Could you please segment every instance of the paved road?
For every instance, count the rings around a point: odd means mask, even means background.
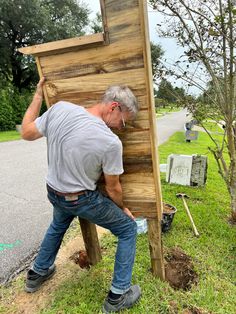
[[[158,141],[158,145],[160,145],[166,141],[167,141],[170,136],[176,132],[180,130],[184,130],[184,126],[185,122],[190,121],[190,116],[186,117],[187,111],[186,109],[183,110],[170,114],[168,114],[160,118],[158,118],[157,123]]]
[[[51,207],[46,197],[45,182],[45,178],[47,167],[46,142],[44,138],[33,142],[29,142],[21,140],[12,142],[0,143],[0,184],[1,188],[0,193],[0,283],[3,283],[10,279],[30,262],[37,251],[46,230],[51,219]],[[184,110],[158,119],[157,125],[158,131],[158,145],[162,144],[172,134],[179,130],[183,130],[183,126],[186,120],[186,111]]]

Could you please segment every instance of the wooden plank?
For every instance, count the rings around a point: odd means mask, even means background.
[[[155,200],[155,191],[153,175],[152,173],[134,173],[136,174],[130,173],[132,174],[126,174],[121,176],[120,180],[122,185],[124,199],[135,199],[139,198],[139,199],[144,201],[149,200]]]
[[[95,34],[78,37],[61,40],[36,45],[22,48],[18,49],[21,53],[33,55],[47,55],[60,54],[69,51],[87,48],[90,46],[99,45],[104,44],[104,40],[103,33],[97,33]]]
[[[123,143],[123,152],[124,156],[130,157],[134,158],[141,155],[148,156],[150,155],[151,157],[151,147],[150,142],[127,142],[127,141]]]
[[[97,264],[102,258],[101,251],[100,247],[97,233],[96,226],[88,221],[79,217],[79,220],[81,228],[83,238],[88,258],[90,264],[93,265]]]
[[[136,217],[153,218],[157,218],[156,207],[156,201],[137,199],[125,199],[124,197],[124,204],[131,210],[133,215]]]
[[[40,62],[40,58],[36,56],[36,58],[35,58],[38,71],[40,78],[40,80],[43,76],[42,70]],[[48,109],[50,105],[49,106],[49,102],[48,95],[46,90],[46,86],[44,84],[43,89],[44,98],[47,106]]]
[[[156,205],[157,219],[148,221],[148,226],[149,246],[150,250],[151,262],[153,274],[157,276],[164,281],[165,277],[165,273],[163,256],[161,238],[161,231],[162,205],[162,198],[160,186],[160,181],[159,162],[157,150],[157,131],[155,110],[153,90],[152,72],[151,61],[150,42],[148,28],[147,2],[143,0],[139,0],[140,13],[142,33],[143,34],[144,52],[144,61],[146,72],[146,82],[147,94],[149,98],[148,102],[150,105],[150,124],[151,138],[150,136],[151,144],[153,165],[154,185],[156,200]]]
[[[50,80],[64,79],[70,77],[88,75],[98,73],[114,72],[123,69],[130,69],[143,67],[143,62],[142,47],[139,41],[132,39],[128,40],[124,43],[118,45],[112,45],[106,46],[99,49],[90,49],[89,55],[85,50],[80,52],[78,58],[78,52],[71,52],[63,55],[47,56],[42,58],[41,65],[45,76]],[[105,54],[107,58],[103,58]]]
[[[132,163],[124,163],[124,170],[125,174],[143,173],[152,173],[153,171],[152,162],[150,161],[149,163],[145,161],[142,163],[137,163],[136,159],[132,159],[135,161],[131,164]]]
[[[105,90],[95,90],[92,92],[81,91],[78,87],[76,90],[68,92],[69,91],[67,91],[63,93],[58,90],[58,92],[54,94],[56,95],[50,97],[49,99],[50,105],[54,105],[57,101],[64,100],[80,105],[84,106],[85,108],[89,107],[94,104],[100,102]],[[143,93],[144,94],[145,92],[144,86],[139,89],[135,90],[135,94],[139,103],[141,107],[141,109],[146,109],[148,108],[148,104],[146,100],[147,96],[141,94]]]
[[[151,142],[152,155],[154,172],[154,178],[156,193],[157,204],[159,204],[158,208],[161,209],[158,213],[158,220],[161,221],[162,213],[162,197],[160,187],[161,186],[160,181],[159,161],[157,145],[157,130],[155,108],[153,90],[152,70],[151,61],[150,41],[149,39],[147,11],[147,5],[144,0],[140,0],[140,7],[141,25],[143,32],[143,40],[145,49],[144,50],[144,61],[146,72],[145,70],[146,76],[146,85],[148,98],[148,102],[150,105],[150,116],[149,116],[151,136],[150,138]]]
[[[48,66],[44,72],[46,77],[51,80],[66,79],[76,77],[84,76],[94,74],[110,73],[127,70],[137,69],[143,67],[143,61],[142,54],[137,52],[130,54],[130,57],[120,55],[120,56],[109,60],[107,57],[102,63],[97,61],[93,60],[93,62],[84,64],[80,63],[70,65],[70,61],[66,58],[61,60],[60,65],[54,67],[51,72]]]
[[[158,276],[161,280],[165,280],[165,273],[163,259],[163,251],[161,238],[161,234],[159,231],[161,228],[160,222],[156,219],[149,219],[148,222],[148,231],[149,247],[151,260],[151,264],[152,272],[154,276]]]
[[[105,6],[105,0],[100,0],[100,6],[102,18],[103,29],[104,33],[104,40],[107,45],[109,44],[109,35],[107,21],[107,16]]]
[[[49,99],[51,104],[57,101],[62,99],[69,100],[69,97],[79,97],[76,99],[81,99],[80,95],[83,93],[83,97],[89,98],[93,95],[94,91],[98,92],[102,95],[108,86],[113,85],[119,85],[121,84],[130,86],[135,94],[135,90],[144,89],[144,75],[145,77],[144,69],[135,69],[133,70],[125,71],[120,71],[113,73],[107,73],[92,75],[81,77],[76,77],[68,79],[51,81],[47,81],[46,87]]]
[[[135,128],[135,124],[130,126],[127,124],[126,128],[116,132],[117,136],[118,135],[122,142],[129,142],[127,141],[134,142],[138,142],[142,141],[147,142],[145,141],[150,141],[150,135],[149,128],[145,129],[141,129]]]

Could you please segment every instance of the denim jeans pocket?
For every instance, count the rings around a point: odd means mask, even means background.
[[[82,196],[77,196],[79,197],[75,200],[69,200],[64,197],[60,198],[59,202],[58,200],[59,205],[65,209],[72,209],[89,205],[90,201],[90,197],[87,195],[80,195]]]

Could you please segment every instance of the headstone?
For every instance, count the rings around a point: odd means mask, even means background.
[[[189,141],[193,140],[197,140],[198,138],[198,131],[190,130],[186,130],[185,132],[185,136],[186,140],[190,140]]]
[[[173,154],[168,157],[167,164],[167,166],[166,181],[170,183],[176,183],[182,185],[190,185],[191,172],[192,168],[192,156],[184,155],[177,155]]]
[[[205,185],[207,177],[207,157],[205,156],[196,154],[192,155],[186,155],[172,154],[168,156],[167,162],[166,181],[170,183],[174,183],[182,185],[193,186],[201,186]]]
[[[193,160],[192,167],[191,178],[190,182],[192,186],[201,186],[205,185],[207,177],[207,157],[202,155],[193,155]]]

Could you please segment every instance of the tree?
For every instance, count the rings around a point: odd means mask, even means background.
[[[94,33],[102,33],[103,31],[102,16],[98,11],[96,14],[96,15],[95,19],[91,22],[91,28],[93,32]]]
[[[176,98],[174,94],[174,89],[172,85],[169,81],[164,78],[160,81],[159,88],[157,94],[156,93],[157,98],[164,99],[168,102],[166,103],[174,103],[176,100]]]
[[[159,72],[160,66],[160,61],[164,54],[164,52],[161,46],[152,42],[150,43],[151,47],[151,55],[152,65],[153,81],[156,82],[156,81],[160,76]]]
[[[153,8],[163,13],[166,18],[163,24],[158,25],[159,29],[161,35],[171,37],[176,39],[179,45],[185,48],[183,55],[172,67],[165,68],[165,73],[173,75],[178,79],[182,79],[191,86],[196,86],[208,97],[208,101],[207,105],[201,101],[185,104],[188,108],[198,120],[202,121],[204,127],[203,119],[207,117],[216,121],[223,120],[225,124],[224,134],[221,144],[208,132],[214,144],[214,148],[209,148],[213,154],[218,165],[219,172],[226,184],[231,198],[232,218],[235,223],[236,219],[236,126],[235,122],[236,118],[236,58],[235,54],[236,34],[236,12],[235,1],[229,0],[220,0],[216,1],[210,0],[151,0],[150,2]],[[211,88],[206,84],[206,82],[211,82]],[[229,158],[225,158],[225,151]]]
[[[4,77],[6,81],[11,82],[19,91],[24,88],[28,87],[31,83],[35,84],[36,76],[35,66],[31,57],[24,56],[17,51],[18,48],[50,41],[68,38],[78,36],[84,34],[83,29],[88,23],[88,9],[80,5],[78,1],[74,0],[0,0],[0,75]]]

